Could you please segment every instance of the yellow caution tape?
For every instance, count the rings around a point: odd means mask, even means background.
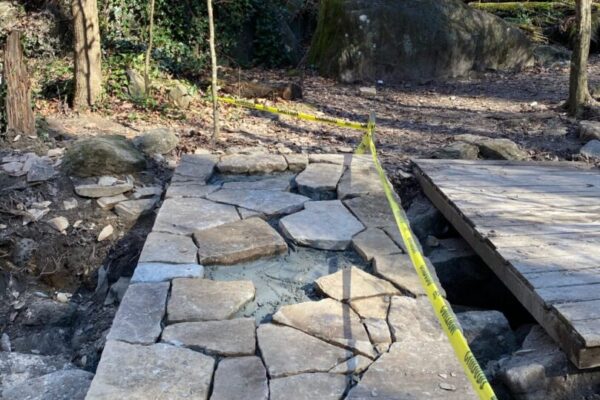
[[[404,211],[400,207],[394,198],[393,191],[377,156],[377,152],[373,138],[375,123],[372,114],[369,121],[369,127],[355,153],[363,154],[368,150],[372,155],[374,163],[380,177],[387,198],[391,208],[397,225],[413,265],[425,289],[430,302],[439,321],[448,337],[457,357],[479,398],[483,400],[498,400],[478,362],[472,353],[455,316],[443,297],[431,275],[424,258],[417,244]]]
[[[478,362],[470,350],[468,343],[453,312],[441,294],[428,268],[424,258],[415,240],[406,215],[394,198],[393,190],[377,157],[377,152],[373,138],[375,127],[375,120],[372,113],[367,124],[319,116],[281,109],[251,102],[227,97],[219,97],[219,101],[246,108],[278,114],[282,114],[309,121],[321,122],[358,130],[366,131],[354,154],[365,154],[368,150],[372,155],[374,164],[377,170],[400,233],[413,265],[425,289],[434,311],[454,350],[456,355],[475,391],[481,400],[498,400]]]
[[[342,127],[365,131],[368,129],[368,124],[327,117],[323,117],[296,111],[286,110],[274,107],[228,97],[219,97],[218,100],[224,103],[240,106],[246,108],[278,114],[286,115],[300,119],[309,121],[326,123],[336,125]]]

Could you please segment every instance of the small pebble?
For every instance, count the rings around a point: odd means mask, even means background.
[[[443,382],[439,384],[439,387],[444,390],[451,391],[456,391],[456,386],[445,382]]]
[[[0,338],[0,350],[6,352],[11,352],[11,344],[9,336],[5,333],[3,333]]]
[[[56,300],[62,303],[68,303],[72,295],[68,293],[59,292],[56,296]]]
[[[112,235],[114,231],[114,228],[111,226],[113,225],[108,225],[104,227],[98,236],[98,242],[100,242],[106,239]]]

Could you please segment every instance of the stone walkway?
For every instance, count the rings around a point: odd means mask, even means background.
[[[185,156],[175,172],[128,289],[113,322],[98,369],[86,400],[138,399],[287,400],[322,399],[476,399],[425,297],[417,276],[394,231],[393,218],[369,157],[342,155],[300,155],[236,154],[223,156],[205,155]]]

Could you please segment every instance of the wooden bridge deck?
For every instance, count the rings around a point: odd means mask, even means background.
[[[516,163],[501,161],[429,160],[415,160],[416,174],[427,196],[552,337],[557,341],[575,365],[582,369],[600,366],[600,171],[576,166],[572,163]]]

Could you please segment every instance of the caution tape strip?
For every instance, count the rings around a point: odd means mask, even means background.
[[[392,188],[379,161],[374,141],[375,119],[373,114],[369,117],[368,124],[319,116],[293,111],[285,110],[273,107],[228,97],[218,97],[219,101],[246,108],[278,114],[286,115],[304,120],[331,124],[348,128],[366,131],[354,154],[364,154],[370,152],[377,170],[396,223],[412,263],[418,275],[436,315],[445,332],[456,355],[475,391],[481,400],[498,400],[482,369],[470,349],[467,341],[460,329],[460,325],[450,307],[445,300],[431,275],[424,258],[412,232],[406,215],[394,198]]]
[[[342,127],[365,131],[368,129],[368,123],[363,123],[343,120],[330,117],[323,117],[296,111],[287,110],[243,100],[227,97],[219,97],[218,100],[224,103],[230,104],[256,110],[285,115],[308,121],[318,122],[330,124]]]
[[[369,120],[369,129],[354,154],[364,154],[368,150],[372,155],[373,161],[377,170],[397,225],[409,256],[425,290],[436,315],[452,346],[457,357],[472,385],[481,400],[498,400],[478,362],[470,350],[468,343],[460,329],[460,325],[451,309],[440,292],[428,268],[424,258],[417,244],[411,229],[406,215],[394,198],[393,191],[377,156],[377,152],[373,137],[375,126],[376,125],[372,114]]]

